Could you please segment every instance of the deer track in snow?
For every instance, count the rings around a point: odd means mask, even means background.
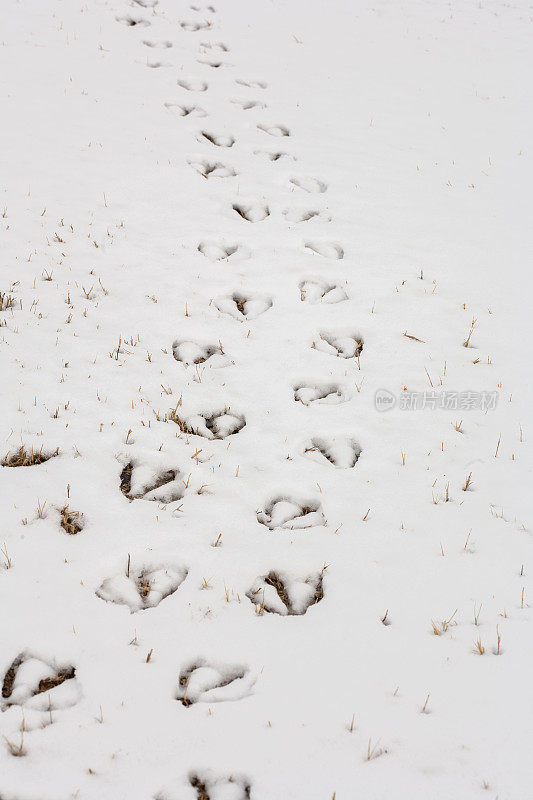
[[[328,304],[333,304],[341,302],[349,298],[342,287],[317,279],[308,279],[300,282],[299,287],[301,301],[313,304],[321,303]]]
[[[230,407],[217,412],[202,414],[194,414],[186,416],[182,418],[177,414],[177,408],[171,412],[170,419],[178,425],[183,433],[200,436],[211,440],[220,439],[224,439],[231,435],[238,433],[245,427],[246,423],[245,417],[241,414],[232,412]]]
[[[359,445],[352,439],[348,437],[334,436],[329,437],[317,436],[305,442],[302,449],[304,455],[318,463],[325,464],[330,464],[337,468],[344,469],[348,469],[354,467],[360,457],[361,449]]]
[[[340,384],[330,383],[329,384],[319,383],[315,384],[309,383],[307,384],[297,384],[294,388],[294,397],[295,401],[300,402],[304,405],[308,406],[316,404],[319,405],[335,405],[346,402],[352,397],[346,388]]]
[[[290,183],[299,188],[309,193],[323,193],[327,191],[327,184],[324,182],[312,177],[294,177],[290,179]]]
[[[180,116],[184,117],[189,116],[199,118],[207,116],[207,112],[199,106],[195,105],[188,106],[175,103],[165,103],[164,105],[168,110],[178,114]]]
[[[140,499],[165,503],[170,503],[181,498],[184,493],[184,485],[178,470],[173,469],[163,470],[158,470],[145,464],[130,461],[124,466],[120,475],[120,489],[129,501]]]
[[[270,214],[268,206],[261,203],[250,204],[242,203],[234,203],[232,206],[233,210],[244,220],[253,223],[265,220]]]
[[[163,600],[175,592],[187,577],[187,569],[183,567],[177,567],[149,565],[140,568],[128,563],[127,569],[123,572],[110,578],[106,578],[96,592],[97,596],[107,602],[129,606],[131,613],[156,607]]]
[[[271,297],[259,296],[248,296],[237,292],[232,295],[215,298],[214,305],[222,314],[227,314],[240,322],[253,320],[271,308],[273,304]]]
[[[284,616],[304,615],[311,606],[316,604],[324,598],[323,581],[323,573],[318,573],[302,578],[295,578],[287,572],[272,570],[266,575],[257,578],[251,589],[247,592],[247,596],[256,607],[256,611],[260,616],[265,612],[275,613]]]
[[[189,159],[188,162],[190,166],[206,179],[217,178],[223,178],[234,177],[236,173],[233,167],[225,165],[220,162],[211,162],[206,160],[194,159]]]
[[[197,659],[192,664],[181,671],[176,699],[180,701],[186,708],[196,703],[214,703],[239,700],[251,694],[256,676],[252,676],[249,669],[243,665],[210,664],[206,659]]]
[[[333,259],[339,260],[344,258],[344,250],[340,245],[330,242],[324,242],[308,241],[304,243],[304,247],[314,253],[323,257]]]
[[[248,258],[251,255],[249,249],[242,245],[237,243],[228,244],[223,242],[203,241],[198,246],[198,251],[212,261],[228,260],[230,259],[234,261]]]
[[[218,368],[226,366],[231,363],[229,358],[224,352],[220,344],[213,345],[184,340],[178,340],[173,343],[173,356],[175,360],[187,366],[195,365],[193,366],[204,365],[213,368]]]
[[[342,331],[337,332],[325,331],[321,331],[311,346],[319,351],[345,359],[358,358],[363,350],[363,338],[357,333]]]
[[[313,500],[300,502],[285,496],[277,496],[266,504],[265,508],[257,512],[257,520],[271,530],[280,529],[301,530],[326,524],[320,503]]]
[[[2,698],[4,706],[18,705],[38,711],[47,712],[69,708],[77,703],[81,698],[81,689],[76,676],[76,669],[71,665],[58,665],[29,653],[21,653],[11,664],[5,674],[2,686]]]
[[[235,144],[235,138],[232,136],[221,134],[217,134],[206,131],[201,131],[198,135],[197,139],[201,142],[206,141],[217,147],[230,148]]]

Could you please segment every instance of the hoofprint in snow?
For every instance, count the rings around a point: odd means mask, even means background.
[[[530,759],[532,550],[529,493],[531,471],[529,346],[524,269],[530,130],[523,76],[531,70],[531,16],[526,3],[310,3],[215,0],[216,6],[149,0],[73,3],[66,0],[6,0],[2,6],[1,336],[1,502],[0,797],[4,800],[303,800],[491,798],[522,800],[531,797]]]

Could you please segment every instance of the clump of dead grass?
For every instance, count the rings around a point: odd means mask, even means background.
[[[29,451],[23,443],[19,449],[14,452],[8,452],[1,461],[2,466],[12,467],[29,466],[43,463],[59,454],[59,447],[53,453],[44,453],[42,447],[37,451],[32,448]]]
[[[82,521],[83,515],[79,512],[70,510],[68,505],[65,505],[61,510],[60,508],[61,520],[60,525],[68,535],[76,535],[82,530],[83,526]]]

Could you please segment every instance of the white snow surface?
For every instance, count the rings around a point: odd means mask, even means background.
[[[0,181],[0,458],[6,463],[22,446],[49,459],[29,466],[0,466],[0,799],[15,800],[529,800],[533,795],[531,760],[533,556],[531,518],[531,140],[530,84],[533,16],[526,0],[331,0],[213,0],[214,6],[166,0],[2,0],[0,11],[1,176]],[[486,393],[498,401],[482,409],[452,392]],[[412,392],[431,392],[421,410],[400,407]],[[71,535],[60,525],[68,511],[81,528]],[[389,411],[376,407],[375,395],[397,400]]]

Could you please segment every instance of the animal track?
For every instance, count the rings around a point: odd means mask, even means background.
[[[289,223],[298,223],[308,221],[313,218],[319,216],[320,212],[317,210],[300,210],[288,209],[282,212]]]
[[[163,600],[175,592],[187,576],[187,569],[180,567],[151,566],[134,570],[128,561],[127,570],[119,575],[105,579],[96,592],[97,596],[105,601],[128,606],[132,613],[157,606]]]
[[[232,103],[239,106],[244,110],[250,110],[254,108],[262,108],[260,109],[266,108],[264,104],[258,101],[249,100],[245,99],[230,99]]]
[[[250,800],[251,794],[251,785],[246,778],[238,777],[233,775],[221,778],[203,774],[192,774],[189,779],[190,785],[196,790],[197,800]]]
[[[193,664],[181,671],[179,678],[179,685],[176,697],[184,706],[188,707],[198,702],[211,703],[238,700],[250,695],[255,681],[246,667],[239,665],[210,665],[205,659],[198,659]]]
[[[231,148],[235,142],[235,138],[231,136],[221,135],[215,134],[205,131],[201,131],[198,136],[198,140],[202,141],[206,140],[215,146],[227,148]]]
[[[177,408],[171,412],[170,419],[178,425],[183,433],[201,436],[210,440],[219,439],[224,439],[231,435],[236,434],[245,427],[246,423],[244,415],[232,413],[230,408],[210,414],[200,414],[190,415],[182,419],[177,413]]]
[[[227,62],[217,61],[210,59],[197,59],[197,63],[204,64],[202,65],[208,66],[214,69],[220,68],[224,66],[231,66]]]
[[[322,242],[313,242],[307,241],[304,245],[306,248],[317,254],[327,258],[337,259],[338,260],[343,259],[344,255],[344,249],[339,245],[334,243]]]
[[[257,513],[258,522],[264,525],[271,530],[281,529],[299,530],[326,524],[320,503],[312,501],[303,504],[287,497],[279,496],[268,503],[265,508]]]
[[[19,449],[13,452],[8,452],[1,461],[1,466],[8,467],[24,467],[36,465],[43,463],[54,457],[59,456],[59,447],[54,451],[44,451],[43,446],[37,451],[32,448],[28,451],[23,443]]]
[[[170,110],[175,110],[181,117],[190,116],[199,118],[207,116],[207,112],[201,107],[196,105],[188,106],[181,105],[174,103],[164,103],[165,107]]]
[[[205,255],[209,260],[214,261],[233,258],[233,260],[246,258],[250,255],[248,249],[238,244],[231,244],[231,245],[212,242],[201,242],[198,246],[198,251]]]
[[[256,155],[267,158],[270,162],[276,162],[282,159],[286,158],[290,160],[295,161],[296,157],[285,152],[277,151],[279,152],[271,152],[260,150],[255,150],[254,153]]]
[[[176,361],[181,362],[186,365],[195,365],[206,364],[213,368],[226,366],[229,362],[228,358],[221,348],[220,344],[216,346],[200,344],[196,342],[186,341],[175,341],[173,345],[173,355]]]
[[[254,319],[272,307],[272,299],[268,297],[248,297],[239,293],[235,293],[231,296],[219,297],[215,299],[214,304],[217,309],[222,313],[229,315],[240,322]]]
[[[189,32],[196,32],[202,30],[206,30],[212,27],[212,23],[206,20],[204,21],[180,21],[180,26],[184,31]]]
[[[303,579],[295,579],[291,576],[282,572],[272,571],[267,575],[259,577],[246,595],[256,607],[257,614],[261,616],[266,612],[275,613],[285,616],[292,615],[304,615],[311,606],[321,601],[324,595],[323,586],[323,572],[314,574]]]
[[[328,189],[327,184],[317,179],[310,177],[304,177],[298,178],[294,177],[290,179],[290,183],[303,190],[309,193],[324,193]]]
[[[353,439],[346,437],[335,437],[315,437],[305,443],[303,450],[304,455],[308,456],[318,463],[328,463],[338,468],[347,469],[354,467],[360,457],[361,449],[357,443]]]
[[[207,11],[211,13],[216,13],[216,9],[211,5],[203,6],[190,5],[190,9],[197,12],[206,11]]]
[[[204,81],[199,79],[191,78],[189,79],[178,79],[177,84],[182,88],[188,91],[195,92],[205,92],[208,88],[208,84]]]
[[[169,67],[173,65],[169,62],[155,61],[150,61],[146,60],[146,66],[154,69],[164,67]]]
[[[139,26],[140,27],[148,27],[151,23],[147,20],[140,18],[133,17],[128,15],[129,16],[116,17],[117,22],[119,22],[129,27]]]
[[[234,203],[232,207],[235,212],[238,213],[241,218],[252,223],[262,221],[267,218],[270,214],[268,206],[263,204],[248,204]]]
[[[200,46],[207,49],[217,50],[221,52],[229,52],[229,48],[225,44],[221,42],[217,42],[211,43],[201,42]]]
[[[338,384],[321,384],[317,385],[297,385],[294,389],[294,400],[300,402],[307,406],[314,404],[336,405],[348,401],[350,397],[345,387]]]
[[[40,658],[27,653],[21,653],[11,664],[4,677],[2,687],[2,697],[6,706],[19,705],[39,711],[59,710],[71,707],[77,703],[81,697],[81,690],[77,681],[75,668],[71,665],[59,667]]]
[[[242,79],[235,79],[235,82],[240,85],[250,88],[254,88],[267,89],[267,83],[260,81],[250,81]]]
[[[210,162],[206,160],[194,160],[190,159],[188,162],[195,170],[205,178],[224,178],[236,176],[235,170],[231,167],[218,162]]]
[[[343,301],[347,299],[347,295],[342,287],[319,280],[308,279],[299,283],[300,297],[301,301],[313,304],[320,303],[334,304]]]
[[[277,137],[290,137],[290,130],[286,127],[282,125],[267,126],[262,124],[258,124],[257,127],[260,130],[272,136]]]
[[[354,358],[358,358],[363,348],[363,340],[358,334],[341,332],[336,333],[326,332],[319,332],[319,339],[314,341],[312,347],[320,351],[345,359]]]
[[[143,44],[148,47],[158,49],[170,49],[173,45],[171,41],[165,40],[159,41],[155,41],[143,40]]]
[[[120,476],[120,488],[123,494],[130,500],[141,499],[165,503],[169,503],[181,498],[183,494],[183,482],[179,477],[179,471],[171,469],[157,473],[154,469],[144,465],[129,462],[123,469]]]

